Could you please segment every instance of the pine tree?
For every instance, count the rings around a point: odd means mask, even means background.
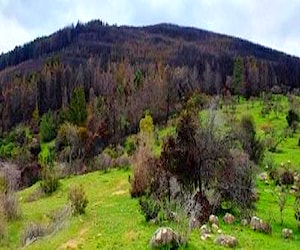
[[[232,78],[233,83],[233,87],[234,93],[235,95],[239,95],[241,94],[241,90],[243,86],[244,76],[244,71],[243,60],[239,55],[235,60],[234,64],[233,73],[233,80]]]
[[[83,88],[76,88],[73,92],[71,96],[69,108],[69,121],[77,125],[83,125],[87,118],[87,112],[85,96]]]
[[[50,110],[42,116],[40,124],[40,135],[41,141],[46,142],[48,142],[55,138],[56,134],[56,129],[54,120],[51,112]]]

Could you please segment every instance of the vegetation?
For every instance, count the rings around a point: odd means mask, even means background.
[[[75,186],[70,188],[68,199],[70,200],[72,209],[73,209],[73,213],[76,215],[77,214],[84,214],[85,212],[86,207],[88,203],[88,199],[87,198],[84,190],[82,185],[78,186]]]
[[[40,124],[40,137],[41,141],[45,142],[49,142],[55,138],[56,134],[56,128],[53,116],[50,110],[42,116]]]
[[[300,195],[299,118],[298,59],[238,40],[193,29],[187,29],[167,24],[139,28],[109,26],[97,21],[63,29],[51,37],[39,40],[0,57],[0,125],[0,246],[4,248],[18,248],[26,245],[31,249],[49,248],[120,249],[146,249],[157,226],[166,226],[178,231],[184,240],[183,248],[218,248],[211,240],[201,241],[199,231],[212,213],[220,217],[231,212],[235,217],[235,223],[228,225],[220,219],[219,226],[225,232],[238,237],[239,247],[272,249],[278,247],[293,249],[298,247],[300,212]],[[258,233],[240,223],[255,216],[260,217]],[[39,54],[45,63],[38,66],[33,62],[29,70],[25,60]],[[280,232],[284,228],[293,229],[294,238],[283,240]],[[48,53],[59,50],[58,56],[47,58]],[[14,68],[7,67],[24,61],[22,71],[17,64]],[[93,46],[80,40],[89,38]],[[139,47],[132,46],[132,36]],[[177,38],[181,41],[178,49]],[[216,230],[210,223],[209,228]]]
[[[76,88],[73,92],[71,96],[69,108],[68,115],[69,120],[74,124],[79,125],[83,125],[87,118],[87,113],[85,97],[84,89],[82,88]]]
[[[55,171],[54,166],[45,165],[42,170],[42,175],[41,179],[40,186],[44,193],[49,194],[51,194],[57,190],[59,184],[59,180],[56,172]]]

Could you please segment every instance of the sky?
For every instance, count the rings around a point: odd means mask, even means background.
[[[166,22],[186,26],[191,26],[238,37],[300,57],[300,0],[0,0],[0,54],[41,36],[49,35],[59,29],[79,21],[87,22],[93,19],[99,19],[110,24],[141,26]]]

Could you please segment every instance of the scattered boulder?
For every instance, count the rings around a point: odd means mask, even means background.
[[[292,229],[284,228],[282,231],[282,237],[285,237],[283,238],[289,239],[293,237],[293,233]]]
[[[238,242],[238,241],[234,236],[228,235],[220,235],[216,237],[214,241],[215,244],[228,247],[232,247],[233,248],[237,246]]]
[[[209,216],[209,220],[210,224],[214,224],[219,225],[218,217],[217,216],[212,214],[212,215]]]
[[[250,227],[254,230],[262,232],[267,234],[271,234],[272,233],[272,229],[269,223],[264,221],[261,219],[255,216],[254,215],[251,219],[250,223]]]
[[[218,233],[219,227],[217,224],[213,223],[211,226],[211,229],[213,233]]]
[[[207,222],[211,213],[212,208],[206,196],[200,192],[197,192],[196,194],[191,197],[187,205],[186,206],[186,211],[188,215],[190,215],[191,218],[195,218],[199,223],[199,225],[201,225]],[[191,226],[194,223],[190,223]]]
[[[261,226],[260,231],[266,234],[270,234],[272,233],[272,229],[269,223],[264,221],[262,221],[260,226],[260,228]]]
[[[210,234],[211,232],[211,231],[207,225],[205,224],[201,226],[200,229],[200,233],[201,235],[206,234]]]
[[[259,218],[255,216],[254,215],[251,219],[250,223],[250,227],[254,230],[259,231],[261,227],[261,222],[263,221]]]
[[[181,236],[169,227],[162,227],[158,229],[157,229],[152,237],[150,241],[150,244],[152,248],[169,247],[172,249],[177,249],[183,242],[183,240]]]
[[[223,221],[227,224],[233,224],[235,220],[235,218],[232,214],[228,213],[227,212],[223,218]]]
[[[206,241],[206,240],[211,238],[211,234],[205,233],[203,234],[202,234],[200,238],[202,239],[200,240]]]
[[[267,181],[268,179],[268,173],[267,172],[263,172],[258,175],[259,180],[263,181]]]
[[[241,221],[241,225],[244,226],[248,225],[248,220],[246,219],[242,219]]]

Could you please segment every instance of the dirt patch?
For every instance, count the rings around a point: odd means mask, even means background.
[[[120,190],[116,191],[113,193],[111,194],[114,195],[122,195],[128,192],[127,190]]]
[[[77,241],[78,240],[72,239],[68,241],[68,242],[64,244],[60,247],[59,248],[60,250],[67,249],[77,249],[79,244],[81,243]]]
[[[88,230],[88,228],[83,228],[85,229],[80,230],[78,239],[70,239],[70,240],[59,247],[60,250],[69,249],[77,249],[83,244],[84,240],[83,236],[85,235]]]
[[[81,238],[82,237],[84,236],[84,235],[88,230],[88,228],[85,228],[81,230],[79,234]]]
[[[126,233],[125,234],[126,239],[128,239],[130,241],[134,241],[137,237],[137,232],[136,232],[132,230]]]

